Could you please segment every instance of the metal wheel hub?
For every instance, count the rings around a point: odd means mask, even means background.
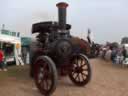
[[[75,70],[76,73],[80,73],[83,72],[83,68],[81,67],[76,67]]]

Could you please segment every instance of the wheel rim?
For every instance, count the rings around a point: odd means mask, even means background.
[[[85,58],[81,56],[77,55],[79,56],[75,56],[72,60],[72,64],[73,66],[71,74],[73,79],[74,79],[75,82],[80,83],[84,83],[82,82],[86,81],[87,77],[88,79],[89,73],[89,67],[87,63],[88,63],[86,59],[85,61]]]
[[[41,92],[41,93],[46,94],[48,94],[50,91],[53,85],[53,80],[52,75],[53,77],[51,69],[48,63],[42,59],[40,61],[39,59],[36,63],[35,74],[35,81],[37,86]]]

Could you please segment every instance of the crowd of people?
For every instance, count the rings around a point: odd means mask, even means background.
[[[108,45],[106,46],[102,46],[100,49],[100,53],[99,54],[101,58],[102,56],[102,58],[107,60],[111,60],[113,64],[121,64],[125,63],[125,62],[127,55],[127,51],[125,47],[126,46],[120,47],[113,47]]]

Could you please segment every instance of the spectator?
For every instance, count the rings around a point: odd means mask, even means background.
[[[6,66],[4,54],[2,50],[0,48],[0,71],[3,71],[1,70],[6,71],[7,71]]]
[[[106,49],[107,51],[106,47],[103,47],[102,52],[103,50],[102,58],[105,59]]]
[[[113,64],[117,63],[116,62],[117,50],[116,48],[112,48],[111,59]]]
[[[118,48],[117,52],[116,63],[118,64],[122,64],[123,62],[123,58],[122,49],[120,48]]]
[[[105,55],[105,59],[108,61],[111,60],[111,56],[112,50],[109,48],[108,48]]]
[[[123,53],[124,60],[125,60],[127,53],[126,48],[125,50],[125,46],[123,46],[122,55]]]

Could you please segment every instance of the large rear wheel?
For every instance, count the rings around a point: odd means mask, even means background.
[[[46,96],[46,95],[50,95],[51,94],[55,91],[57,83],[57,72],[55,64],[48,56],[39,56],[35,62],[34,65],[34,69],[35,67],[34,72],[34,79],[37,87],[42,94]]]
[[[85,85],[90,81],[91,77],[91,70],[89,61],[87,57],[83,54],[79,54],[74,56],[73,57],[71,60],[72,66],[70,74],[69,72],[69,77],[73,83],[74,83],[79,86],[84,86]]]

